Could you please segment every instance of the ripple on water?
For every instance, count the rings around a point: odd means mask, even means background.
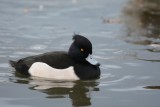
[[[134,76],[129,75],[122,77],[118,79],[114,79],[116,77],[114,75],[110,75],[111,78],[113,78],[112,80],[104,81],[103,83],[103,80],[100,84],[100,86],[106,86],[114,84],[116,84],[125,80],[127,80],[133,78]],[[104,77],[106,78],[110,77],[108,76],[109,77]]]
[[[0,68],[8,68],[9,67],[8,63],[0,63]]]
[[[116,54],[123,54],[125,52],[122,50],[118,50],[112,53]]]
[[[12,54],[20,56],[19,55],[21,56],[22,55],[36,55],[41,53],[39,52],[15,52]]]
[[[102,56],[94,55],[94,58],[102,60],[108,60],[116,58],[114,56],[106,57],[108,56],[104,56],[100,55]]]
[[[19,58],[19,55],[9,55],[10,58]]]
[[[122,67],[117,65],[101,65],[101,68],[106,69],[122,69]]]
[[[131,91],[135,91],[146,90],[142,87],[144,86],[137,86],[136,87],[124,88],[120,88],[110,89],[111,91],[124,92]]]
[[[2,58],[6,57],[6,55],[0,55],[1,59]]]
[[[37,44],[36,45],[30,46],[29,49],[36,50],[43,50],[47,48],[47,45]]]
[[[156,52],[150,52],[144,51],[146,52],[143,51],[141,52],[137,52],[137,55],[135,56],[137,59],[147,61],[160,62],[160,54]]]
[[[138,67],[136,66],[141,66],[141,64],[139,63],[127,62],[128,63],[123,63],[129,66]]]
[[[103,80],[104,80],[111,77],[111,78],[116,76],[112,75],[114,74],[108,73],[106,74],[104,73],[102,74],[100,79]]]
[[[13,75],[10,73],[0,73],[0,83],[7,82],[9,81],[8,78],[9,77]]]

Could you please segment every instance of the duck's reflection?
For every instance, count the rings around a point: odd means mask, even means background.
[[[158,90],[160,90],[160,86],[147,86],[143,88],[147,89]]]
[[[21,77],[18,77],[18,79],[16,79],[16,83],[20,83],[29,84],[31,85],[30,89],[39,91],[47,94],[46,98],[70,98],[72,103],[72,106],[76,107],[79,106],[88,106],[92,104],[91,99],[91,92],[94,91],[99,91],[99,88],[97,87],[99,83],[93,80],[91,81],[63,81],[49,80],[45,80],[41,78],[37,78],[25,79]]]
[[[39,90],[42,92],[47,94],[49,96],[46,98],[60,98],[69,97],[72,101],[72,105],[75,106],[86,106],[91,105],[91,95],[90,97],[91,91],[98,91],[99,89],[95,87],[96,85],[97,87],[98,83],[94,81],[85,81],[87,82],[82,81],[79,81],[75,82],[52,82],[52,87],[51,85],[47,86],[47,89],[44,89],[44,85],[37,84],[39,85],[37,85],[34,83],[35,86],[31,88],[36,89],[42,89],[44,90]],[[42,84],[42,82],[40,83]]]
[[[160,9],[159,4],[160,6],[160,1],[158,0],[130,0],[128,4],[125,7],[123,12],[124,14],[124,20],[127,29],[128,35],[130,38],[129,40],[126,41],[137,44],[146,45],[155,44],[159,44],[160,41],[157,40],[157,38],[160,38]],[[131,38],[131,37],[135,37],[133,38]]]

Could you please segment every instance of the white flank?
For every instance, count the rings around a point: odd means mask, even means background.
[[[74,70],[72,66],[65,69],[57,69],[53,68],[47,64],[42,62],[36,62],[34,63],[33,63],[29,70],[30,75],[33,76],[47,78],[51,79],[64,80],[79,80],[79,79],[75,73],[74,74]]]

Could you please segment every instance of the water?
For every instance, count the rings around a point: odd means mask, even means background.
[[[160,24],[160,10],[158,6],[159,1],[139,0],[79,0],[23,0],[1,0],[0,3],[0,80],[0,104],[4,107],[31,107],[64,107],[62,106],[71,107],[85,106],[90,107],[139,107],[159,107],[160,103],[159,101],[160,95],[160,83],[159,85],[160,78],[159,67],[160,61],[160,32],[159,28]],[[65,50],[67,51],[72,41],[71,38],[74,33],[76,33],[84,35],[92,41],[94,57],[101,63],[101,78],[97,80],[87,81],[64,81],[48,80],[40,78],[26,78],[14,73],[12,68],[9,66],[8,61],[10,59],[14,60],[31,55],[34,55],[50,51]]]

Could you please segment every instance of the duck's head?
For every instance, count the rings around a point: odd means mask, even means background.
[[[93,65],[100,65],[94,58],[93,60],[92,53],[92,45],[90,41],[85,37],[80,35],[75,34],[73,37],[73,41],[74,40],[69,49],[68,53],[74,60],[82,62],[80,61],[86,61]]]

